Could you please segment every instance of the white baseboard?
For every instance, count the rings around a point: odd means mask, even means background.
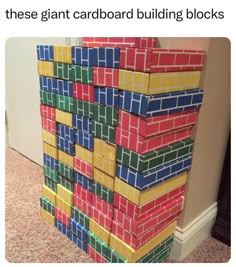
[[[202,213],[183,229],[177,226],[174,236],[174,242],[170,255],[170,257],[174,259],[179,261],[186,257],[191,251],[195,248],[204,240],[208,237],[209,237],[213,224],[214,224],[217,212],[217,204],[216,202],[208,208]]]

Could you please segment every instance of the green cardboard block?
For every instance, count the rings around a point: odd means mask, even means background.
[[[58,173],[59,173],[66,178],[72,182],[73,182],[74,178],[74,169],[72,168],[68,165],[60,161],[58,161]]]
[[[83,226],[88,230],[89,228],[89,217],[77,208],[74,206],[72,206],[71,209],[71,217],[76,220],[79,224]]]
[[[40,91],[40,102],[43,104],[54,107],[56,106],[56,94],[54,93],[49,92],[41,90]]]
[[[113,191],[112,191],[108,188],[102,184],[101,184],[96,181],[94,181],[93,186],[93,193],[97,195],[101,198],[107,202],[111,204],[113,203]]]
[[[69,112],[73,112],[74,108],[74,99],[71,97],[61,95],[57,94],[56,95],[56,107],[62,110]]]
[[[58,183],[60,184],[70,191],[73,192],[73,183],[66,179],[62,175],[58,174]]]
[[[99,122],[109,124],[109,125],[116,126],[118,122],[118,108],[111,107],[102,105],[95,104],[94,107],[94,119]]]
[[[41,196],[40,199],[40,206],[45,210],[54,216],[54,207],[55,205],[45,197],[43,196]]]
[[[57,171],[52,169],[46,165],[44,165],[44,175],[54,181],[54,182],[58,182],[57,173]]]
[[[92,77],[93,70],[92,72],[92,67],[83,66],[77,65],[71,65],[71,67],[69,73],[69,79],[72,81],[87,84],[92,84],[93,76]]]
[[[74,113],[78,114],[82,116],[84,116],[88,118],[94,118],[94,103],[93,103],[86,101],[78,99],[74,99]]]
[[[56,62],[54,62],[54,76],[57,78],[68,80],[70,79],[69,73],[71,69],[71,64]]]
[[[114,144],[115,142],[115,127],[104,123],[99,122],[95,120],[93,120],[93,132],[94,136],[99,138],[110,143]]]

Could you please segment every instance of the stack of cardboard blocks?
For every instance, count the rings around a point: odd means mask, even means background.
[[[192,129],[197,120],[198,113],[202,102],[203,92],[198,86],[205,53],[200,51],[155,48],[155,38],[125,38],[83,38],[83,46],[78,47],[38,45],[38,71],[40,78],[40,109],[42,121],[42,127],[44,170],[45,179],[40,200],[41,216],[54,225],[97,262],[160,262],[169,254],[172,244],[177,218],[183,206],[183,196],[187,173],[191,165],[193,142],[191,135]]]

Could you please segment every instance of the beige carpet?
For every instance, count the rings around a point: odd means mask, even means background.
[[[5,241],[6,259],[10,262],[20,263],[35,262],[41,263],[52,262],[58,263],[93,262],[88,255],[81,251],[78,247],[55,228],[40,218],[39,213],[39,198],[41,194],[41,189],[43,182],[43,173],[42,168],[20,154],[7,148],[6,153],[6,180],[5,184],[6,188],[6,237]],[[209,238],[203,242],[189,255],[181,262],[227,262],[230,258],[230,248],[213,238]],[[177,262],[169,258],[165,262]]]

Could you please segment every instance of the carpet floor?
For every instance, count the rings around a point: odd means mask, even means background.
[[[39,212],[40,207],[39,202],[43,180],[43,171],[41,167],[15,151],[10,149],[6,149],[6,165],[5,188],[6,195],[5,203],[6,207],[5,218],[5,252],[6,258],[10,263],[74,263],[78,262],[83,263],[93,263],[93,261],[87,254],[82,251],[72,242],[62,234],[54,227],[50,225],[40,217]],[[227,262],[230,258],[230,247],[210,237],[204,241],[181,262],[193,262],[198,263],[213,262]],[[168,257],[165,262],[171,263],[178,262]]]

